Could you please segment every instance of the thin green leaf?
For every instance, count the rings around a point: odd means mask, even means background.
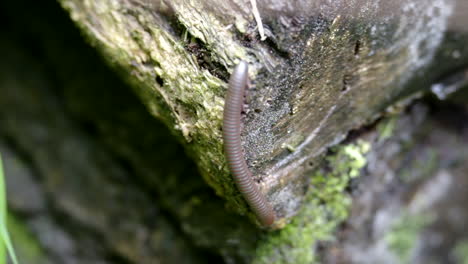
[[[7,211],[7,203],[6,190],[4,178],[3,167],[3,163],[0,155],[0,237],[7,250],[8,254],[12,260],[13,264],[18,264],[17,258],[14,249],[13,245],[8,232],[6,219]],[[6,259],[4,255],[0,261]]]
[[[0,240],[0,264],[6,264],[7,260],[6,249],[4,245],[3,241]]]

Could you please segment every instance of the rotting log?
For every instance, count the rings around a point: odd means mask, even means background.
[[[242,58],[250,63],[250,77],[256,85],[248,91],[248,108],[245,115],[243,134],[244,147],[248,162],[262,190],[273,204],[280,218],[288,218],[296,213],[301,203],[307,182],[305,175],[314,167],[315,159],[330,146],[341,141],[349,132],[375,120],[391,107],[411,97],[445,74],[466,66],[468,51],[464,44],[468,36],[463,28],[465,4],[462,0],[362,1],[256,1],[261,21],[255,21],[251,1],[228,1],[221,4],[217,1],[94,1],[60,0],[62,5],[86,35],[90,42],[98,48],[106,59],[122,71],[153,115],[162,120],[180,139],[196,162],[205,180],[239,212],[245,212],[245,203],[239,196],[226,168],[221,137],[221,123],[223,102],[227,79],[234,65]],[[261,41],[258,33],[260,24],[265,28],[266,40]]]
[[[466,244],[466,192],[464,176],[466,172],[466,128],[459,123],[466,118],[466,94],[464,98],[465,108],[452,109],[442,105],[414,107],[397,117],[386,114],[376,123],[353,132],[341,145],[330,148],[324,159],[312,158],[311,168],[318,167],[314,172],[287,178],[270,192],[278,203],[285,204],[284,198],[291,197],[287,209],[293,212],[302,198],[303,207],[283,229],[272,232],[263,232],[251,224],[246,217],[233,214],[201,179],[167,129],[142,106],[129,90],[96,56],[96,51],[85,45],[68,19],[69,13],[61,12],[57,3],[20,0],[2,2],[0,12],[5,28],[0,44],[5,53],[0,64],[0,150],[5,157],[10,209],[23,224],[13,224],[13,238],[25,237],[22,229],[28,229],[38,240],[40,246],[24,242],[17,243],[38,255],[38,247],[44,249],[47,261],[37,257],[30,263],[88,263],[93,262],[162,263],[278,263],[351,262],[355,263],[406,260],[412,256],[426,258],[435,255],[445,264],[455,248],[461,258]],[[144,10],[113,7],[112,19],[126,22],[124,12],[142,19],[148,8],[155,19],[172,18],[164,21],[178,29],[191,41],[180,50],[191,55],[208,76],[215,75],[224,86],[233,64],[240,58],[249,59],[255,85],[250,92],[251,107],[245,123],[269,110],[252,108],[269,86],[266,79],[279,80],[280,69],[308,76],[305,69],[298,68],[306,48],[300,45],[302,36],[321,37],[333,44],[344,31],[330,39],[330,25],[323,14],[336,9],[323,9],[313,22],[300,17],[291,24],[300,27],[295,38],[283,25],[289,20],[276,20],[265,3],[257,2],[269,38],[260,43],[249,3],[243,3],[252,28],[246,34],[236,33],[242,24],[227,26],[241,43],[246,55],[235,57],[234,62],[223,68],[214,50],[186,32],[168,7],[145,1],[129,1],[126,7],[141,6]],[[464,84],[465,61],[463,3],[459,1],[452,11],[439,47],[426,66],[419,65],[407,73],[410,78],[392,86],[401,95],[389,94],[389,113],[398,108],[402,98],[413,97],[412,93],[427,88],[434,79],[440,84]],[[146,61],[146,75],[135,60],[131,67],[121,57],[129,52],[112,53],[96,35],[86,34],[104,55],[134,87],[149,109],[158,110],[166,124],[199,162],[200,143],[186,140],[180,130],[175,131],[171,111],[161,97],[179,86],[151,86],[153,81],[164,83],[154,72],[151,60]],[[292,74],[283,78],[286,86],[275,84],[290,101],[281,97],[276,101],[291,103],[287,92],[301,82]],[[339,61],[333,61],[332,53],[348,55],[339,45],[330,51],[332,44],[321,47],[325,61],[337,67]],[[227,197],[230,207],[242,212],[243,200],[228,181],[225,186],[234,196]],[[98,18],[106,15],[106,1],[93,1],[99,5],[99,16],[88,16],[79,21],[102,23]],[[281,54],[277,64],[269,64],[254,47],[261,47],[269,54]],[[199,112],[183,112],[182,118],[195,122],[197,113],[205,113],[200,104],[188,105]],[[391,91],[378,75],[366,80],[383,90]],[[344,79],[345,96],[351,95],[355,85],[352,76]],[[425,237],[426,227],[431,227],[430,234],[445,238],[437,244]],[[351,13],[343,11],[337,25],[348,25]],[[293,139],[283,146],[291,152],[299,148]],[[319,75],[318,82],[329,75],[331,88],[335,69],[328,69],[331,73]],[[352,51],[365,51],[367,47],[359,41]],[[111,34],[122,45],[121,35],[115,30],[104,34]],[[373,66],[375,71],[394,58],[389,55],[384,62]],[[366,58],[369,63],[376,54],[360,55],[355,60]],[[439,108],[448,112],[438,117],[431,116]],[[220,182],[231,179],[219,169]],[[229,9],[212,4],[207,10]],[[248,162],[258,170],[253,154]],[[186,126],[188,132],[195,133],[197,127]],[[298,47],[287,52],[288,42]],[[244,142],[249,143],[249,133],[245,131]],[[353,64],[343,59],[340,67]],[[453,207],[460,218],[452,219]],[[219,90],[221,101],[225,94],[222,86]],[[354,96],[363,103],[371,99]],[[282,29],[289,38],[279,38]],[[310,96],[323,92],[320,86]],[[205,97],[200,93],[190,103]],[[312,143],[324,136],[318,132]],[[415,5],[419,12],[426,2]],[[463,97],[457,94],[454,98],[463,103]],[[285,120],[300,113],[292,111]],[[312,74],[326,70],[319,66]],[[170,61],[163,65],[165,70],[172,65]],[[368,15],[364,21],[375,21]],[[83,8],[93,3],[82,2]],[[317,58],[317,51],[308,53]]]

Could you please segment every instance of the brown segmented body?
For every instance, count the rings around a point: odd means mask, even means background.
[[[227,161],[234,178],[236,185],[255,214],[262,225],[267,226],[272,225],[275,220],[275,213],[270,204],[259,190],[256,184],[253,180],[252,175],[247,166],[242,148],[240,135],[241,131],[240,127],[241,123],[241,114],[244,98],[245,89],[248,82],[248,65],[245,61],[241,61],[235,68],[230,78],[227,93],[225,100],[223,127],[223,136]]]

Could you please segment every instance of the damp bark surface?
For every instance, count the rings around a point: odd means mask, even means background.
[[[467,54],[465,46],[466,33],[463,28],[463,13],[467,6],[461,1],[449,0],[427,1],[423,0],[405,1],[294,1],[256,1],[260,21],[254,20],[254,10],[250,1],[228,1],[222,5],[208,1],[85,1],[64,0],[60,2],[93,45],[104,54],[105,58],[123,72],[153,116],[161,119],[185,146],[208,184],[233,207],[245,213],[246,205],[236,190],[225,164],[221,134],[221,118],[227,79],[233,68],[241,58],[251,65],[250,75],[254,85],[248,92],[242,137],[248,163],[261,187],[281,218],[287,218],[295,214],[300,206],[305,184],[304,177],[313,166],[315,158],[324,152],[328,147],[341,141],[349,132],[375,120],[388,108],[416,94],[445,74],[465,66]],[[265,35],[259,35],[261,25]]]

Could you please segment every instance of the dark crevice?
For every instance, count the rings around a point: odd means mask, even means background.
[[[345,74],[343,77],[342,82],[342,86],[341,91],[344,92],[348,91],[350,87],[350,84],[352,77],[351,75]]]
[[[426,96],[425,101],[429,106],[430,114],[437,123],[446,128],[457,134],[461,135],[468,131],[468,122],[464,122],[463,120],[468,120],[468,113],[466,105],[456,103],[452,101],[442,101],[437,99],[433,96],[429,95],[430,96]],[[468,95],[466,100],[468,103]]]
[[[173,9],[170,1],[165,1],[166,6],[167,4],[168,10],[163,15],[159,16],[164,18],[167,23],[171,27],[171,31],[175,39],[178,39],[184,46],[185,50],[189,53],[194,55],[200,68],[205,69],[215,76],[227,82],[229,75],[226,69],[218,62],[211,59],[214,57],[211,53],[211,49],[202,41],[196,37],[191,34],[189,30],[178,18],[176,13]],[[150,32],[149,29],[145,31]]]
[[[385,117],[381,116],[377,118],[376,118],[372,123],[366,124],[362,126],[359,128],[349,131],[346,137],[342,142],[341,144],[347,144],[351,143],[369,133],[375,131],[378,125],[384,118]]]
[[[229,78],[229,74],[225,68],[218,62],[213,60],[212,52],[208,46],[199,39],[193,36],[189,32],[187,28],[186,30],[187,41],[184,46],[187,52],[195,56],[197,63],[200,67],[200,68],[208,70],[212,75],[226,82]]]
[[[354,51],[354,55],[357,56],[359,55],[360,51],[361,44],[360,40],[357,40],[355,43]]]
[[[171,32],[172,32],[174,37],[179,39],[182,41],[187,31],[186,27],[179,21],[178,16],[176,12],[173,8],[172,5],[171,0],[163,0],[164,4],[167,8],[167,9],[163,11],[159,8],[158,13],[161,14],[157,17],[162,17],[167,23],[171,28]]]
[[[288,50],[282,48],[279,40],[275,36],[274,31],[277,30],[276,27],[282,27],[276,22],[271,22],[266,20],[262,20],[266,38],[265,40],[260,40],[261,38],[256,22],[253,22],[250,24],[246,34],[238,33],[238,38],[242,44],[246,47],[251,48],[255,48],[255,46],[263,46],[277,56],[283,59],[290,59],[292,55]]]
[[[266,45],[267,46],[273,50],[275,54],[276,55],[283,59],[288,60],[292,58],[292,54],[287,50],[282,49],[279,45],[277,41],[276,41],[272,38],[267,38],[264,42]]]
[[[159,214],[164,216],[164,217],[181,239],[186,241],[190,241],[192,246],[196,249],[198,254],[203,257],[204,260],[207,260],[207,263],[211,263],[210,260],[214,260],[214,263],[224,263],[221,257],[214,252],[205,248],[198,247],[191,237],[189,237],[180,225],[181,221],[177,215],[172,211],[175,209],[168,208],[165,202],[165,197],[153,187],[153,185],[142,177],[128,177],[125,184],[132,187],[134,190],[138,190],[145,194],[146,200],[164,201],[158,205],[159,207]],[[121,165],[125,172],[125,175],[141,175],[141,173],[136,170],[134,165],[128,160],[114,151],[109,151],[113,153],[113,159],[115,163]],[[198,193],[202,194],[211,193],[214,199],[220,199],[216,197],[211,189],[202,186],[201,189],[193,193],[187,194],[187,197],[181,197],[180,200],[189,199],[194,196],[200,196],[196,194]],[[154,218],[148,217],[144,222],[146,226],[150,227],[154,225]],[[191,172],[188,172],[184,175],[197,175],[196,170]],[[105,148],[111,147],[109,145]],[[163,172],[160,174],[167,174]],[[204,186],[203,183],[200,184]]]
[[[58,96],[56,101],[59,103],[56,106],[77,131],[81,135],[92,139],[98,136],[102,136],[100,129],[94,120],[90,121],[83,121],[87,118],[78,113],[70,113],[70,109],[67,106],[67,100],[71,99],[66,97],[65,92],[62,88],[67,85],[63,80],[68,78],[68,69],[62,69],[56,72],[54,68],[58,65],[56,59],[50,60],[50,49],[48,52],[45,46],[53,43],[42,43],[36,39],[36,35],[28,31],[36,31],[26,26],[22,29],[27,32],[18,32],[12,29],[14,39],[22,45],[22,50],[26,50],[28,54],[44,65],[43,69],[47,76],[47,81],[51,83],[49,92],[54,96]],[[80,71],[84,68],[90,67],[87,63],[94,65],[100,65],[102,62],[95,51],[84,45],[83,40],[79,37],[79,33],[74,26],[65,15],[64,11],[60,9],[56,2],[55,6],[51,5],[47,5],[47,12],[53,14],[46,16],[62,21],[58,23],[47,21],[40,26],[47,26],[51,23],[60,27],[59,31],[63,31],[65,27],[69,33],[61,35],[56,38],[63,38],[57,42],[71,43],[75,43],[74,53],[78,50],[87,54],[85,59],[79,56],[81,60],[88,60],[94,58],[93,62],[87,62],[79,61],[80,67],[74,70]],[[104,147],[104,152],[109,152],[110,156],[129,177],[127,179],[110,179],[120,184],[124,182],[130,188],[141,190],[147,198],[147,200],[161,200],[160,195],[154,189],[149,187],[148,183],[139,177],[130,177],[137,174],[130,162],[108,147]],[[79,230],[70,234],[76,237],[89,236],[96,244],[103,240],[103,236],[96,233],[96,230],[80,223],[74,219],[54,204],[54,200],[49,194],[47,195],[48,207],[52,210],[50,216],[69,232],[69,230]],[[177,235],[180,239],[188,242],[197,253],[209,262],[211,259],[215,263],[223,263],[220,256],[203,248],[197,247],[190,237],[181,229],[179,219],[169,210],[163,207],[160,213],[174,229]],[[0,132],[2,136],[10,147],[20,154],[27,164],[31,164],[34,174],[38,176],[39,180],[44,181],[43,176],[35,166],[38,161],[31,157],[26,150],[21,147],[14,138],[6,135],[2,128]],[[120,263],[126,264],[131,263],[110,248],[107,248],[105,255],[108,259]],[[102,86],[108,88],[106,92],[114,94],[116,88],[113,84],[118,83],[115,80]],[[135,95],[127,91],[125,101],[134,103],[138,101]],[[105,75],[113,75],[109,69],[104,70],[99,66],[99,72]],[[145,220],[145,224],[154,224],[150,216]],[[79,102],[79,98],[75,98],[79,104],[89,104],[90,102]],[[163,80],[160,77],[156,77],[158,82],[163,84]],[[119,105],[113,111],[119,112]],[[100,109],[97,109],[96,115],[100,115]],[[39,18],[32,15],[30,20]],[[15,21],[16,19],[10,18],[6,21]],[[212,192],[212,189],[203,190],[204,194],[208,190]],[[126,87],[120,85],[118,86],[130,90]],[[108,247],[109,243],[103,243]],[[67,41],[73,39],[78,41]],[[81,77],[79,74],[74,77]],[[149,115],[146,111],[143,114]],[[70,28],[75,28],[75,30],[70,30]],[[33,50],[28,48],[33,46]],[[143,107],[138,108],[142,111]],[[15,9],[10,6],[9,9]],[[20,20],[25,18],[16,18]],[[24,16],[28,16],[27,12]],[[54,51],[58,51],[59,47]]]
[[[155,79],[156,81],[161,87],[164,86],[164,81],[158,74],[158,77],[157,75]]]

